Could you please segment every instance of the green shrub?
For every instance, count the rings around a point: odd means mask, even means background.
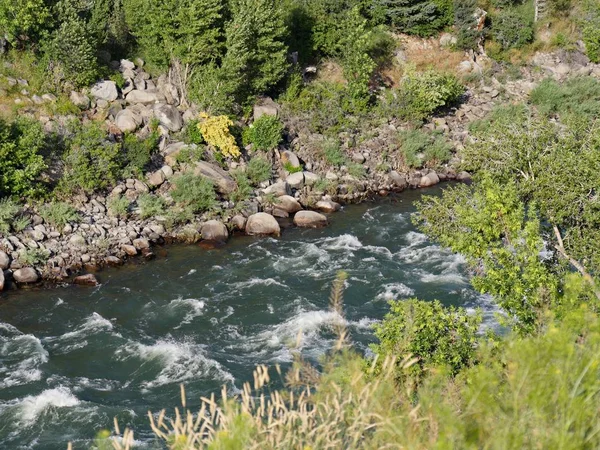
[[[19,212],[21,208],[12,200],[8,198],[2,198],[0,201],[0,233],[5,235],[9,233],[13,224],[16,219]]]
[[[533,41],[534,35],[533,18],[526,14],[524,14],[522,9],[511,8],[500,11],[492,23],[492,31],[494,38],[501,46],[505,50],[513,48],[520,48]]]
[[[424,159],[425,165],[431,167],[435,167],[440,165],[449,161],[452,156],[452,146],[446,142],[443,136],[434,136],[432,141],[427,147],[424,152]]]
[[[270,161],[263,157],[259,156],[254,156],[249,162],[246,171],[248,178],[255,184],[257,184],[270,179],[272,174],[272,165]]]
[[[285,162],[283,166],[284,170],[291,174],[294,173],[302,172],[303,170],[304,169],[300,166],[294,166],[288,161],[289,162]]]
[[[172,192],[172,196],[175,201],[181,205],[190,207],[192,211],[196,213],[210,210],[216,207],[217,203],[215,189],[213,183],[208,179],[204,177],[194,175],[190,173],[185,173],[174,178],[173,182],[174,188]]]
[[[128,211],[130,204],[129,199],[124,196],[120,195],[111,197],[107,200],[107,207],[110,214],[115,217],[119,218],[123,218],[127,217]]]
[[[400,148],[404,165],[408,168],[415,168],[420,167],[425,163],[431,167],[448,161],[451,157],[451,147],[440,134],[432,134],[419,130],[410,130],[408,131],[403,131],[399,133]]]
[[[4,37],[13,44],[18,44],[18,40],[23,39],[25,42],[31,38],[35,37],[41,33],[51,20],[51,16],[49,8],[44,0],[29,0],[26,2],[14,2],[11,0],[0,0],[0,27],[4,32]]]
[[[346,164],[348,160],[344,152],[341,148],[338,142],[332,140],[328,140],[323,143],[322,149],[322,153],[325,160],[328,164],[338,167]]]
[[[347,166],[348,174],[360,180],[366,177],[366,168],[361,164],[350,162]]]
[[[475,16],[477,5],[476,0],[454,0],[454,22],[457,29],[457,41],[456,45],[458,48],[467,50],[471,49],[475,50],[483,32],[477,30],[475,26]]]
[[[69,204],[64,202],[53,202],[48,204],[42,205],[39,209],[40,216],[48,223],[57,228],[61,228],[70,222],[77,222],[81,219],[76,209]]]
[[[184,129],[184,142],[188,144],[194,144],[199,145],[205,143],[201,132],[198,126],[200,120],[190,120],[186,125]]]
[[[35,248],[33,249],[25,249],[19,250],[18,255],[18,259],[21,264],[25,266],[35,266],[45,264],[50,256],[50,251],[46,249]]]
[[[67,144],[67,149],[63,157],[64,166],[62,179],[59,184],[60,190],[67,193],[82,191],[87,193],[106,188],[115,183],[121,173],[122,162],[121,145],[107,141],[105,131],[96,123],[92,122],[77,128]]]
[[[413,34],[420,36],[430,36],[445,27],[452,24],[452,16],[453,8],[452,1],[446,0],[378,0],[376,5],[380,8],[391,23],[402,32]]]
[[[123,142],[123,163],[125,167],[123,171],[123,177],[140,177],[144,173],[152,159],[152,155],[158,150],[159,136],[158,131],[152,131],[149,136],[144,139],[139,138],[133,134],[126,135]]]
[[[600,116],[600,81],[590,76],[571,78],[561,84],[552,79],[545,79],[531,92],[530,97],[531,103],[533,103],[541,113],[546,115],[555,114],[575,114],[583,117],[589,120]]]
[[[192,145],[183,148],[176,156],[176,160],[178,164],[182,164],[193,163],[199,161],[204,157],[205,151],[205,147],[200,145]]]
[[[166,206],[165,202],[163,198],[149,193],[143,193],[138,197],[137,203],[140,208],[140,217],[143,219],[147,219],[151,217],[160,216],[164,215],[166,212]]]
[[[478,329],[482,319],[480,314],[470,315],[462,308],[444,307],[437,301],[429,302],[411,299],[390,302],[390,311],[384,318],[381,324],[376,326],[375,333],[380,342],[371,347],[382,361],[385,357],[394,356],[399,361],[410,355],[419,359],[417,364],[411,367],[410,372],[419,376],[426,367],[440,365],[447,366],[452,374],[456,374],[462,369],[469,366],[474,360]],[[396,376],[401,379],[405,372],[399,368]]]
[[[250,181],[246,172],[238,169],[239,170],[232,171],[231,174],[236,182],[237,186],[237,189],[229,195],[229,199],[235,203],[239,203],[249,198],[253,191],[251,186]]]
[[[408,120],[420,121],[429,116],[439,108],[456,102],[464,92],[464,87],[454,75],[439,73],[434,71],[418,72],[408,69],[396,91],[388,95],[387,101],[393,115]]]
[[[172,229],[178,225],[184,224],[190,221],[194,218],[194,213],[191,208],[187,206],[183,207],[175,205],[169,208],[165,216],[165,225],[168,229]]]
[[[275,148],[282,141],[283,125],[277,117],[268,115],[263,115],[255,121],[248,130],[248,136],[249,140],[254,146],[257,149],[265,151]]]
[[[34,195],[40,192],[38,180],[46,165],[43,157],[40,153],[45,145],[45,137],[40,122],[26,119],[19,119],[11,123],[0,120],[0,195]]]
[[[594,0],[586,0],[584,8],[584,17],[581,23],[582,34],[583,42],[585,43],[586,53],[590,60],[595,63],[600,63],[600,13],[597,2]]]

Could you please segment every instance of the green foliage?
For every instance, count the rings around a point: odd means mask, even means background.
[[[249,160],[246,170],[246,173],[248,177],[253,183],[257,184],[270,179],[272,174],[272,166],[271,162],[264,157],[260,156],[256,156]]]
[[[457,101],[464,92],[464,88],[454,75],[439,73],[434,71],[418,72],[408,69],[395,92],[389,93],[383,106],[383,111],[398,117],[408,120],[420,121],[432,114],[440,107],[447,106]]]
[[[99,68],[96,55],[97,44],[85,20],[80,17],[75,7],[67,0],[60,0],[56,6],[60,23],[59,27],[55,30],[50,40],[45,43],[44,50],[54,82],[58,85],[65,81],[72,83],[76,87],[88,86],[99,77]]]
[[[286,171],[291,174],[294,173],[302,172],[303,170],[304,169],[300,166],[293,166],[289,161],[285,163],[284,163],[283,167],[285,171]]]
[[[53,202],[42,205],[39,209],[39,214],[46,222],[57,228],[63,228],[67,223],[74,222],[79,222],[80,218],[79,214],[76,209],[69,204],[64,202]]]
[[[200,120],[190,120],[186,125],[184,129],[184,139],[185,143],[190,144],[194,144],[199,145],[204,143],[204,138],[203,140],[202,134],[198,126]]]
[[[0,119],[0,195],[33,195],[39,192],[39,177],[46,168],[46,164],[41,153],[45,146],[45,137],[41,124],[37,121],[26,119],[18,119],[10,124]]]
[[[378,5],[388,19],[399,31],[420,36],[431,36],[436,32],[451,24],[453,20],[453,6],[452,1],[444,0],[379,0]]]
[[[446,366],[453,376],[474,361],[478,329],[482,319],[480,314],[469,314],[462,308],[444,307],[438,301],[428,302],[411,299],[390,302],[390,311],[375,329],[375,334],[380,342],[371,347],[382,362],[388,357],[395,357],[398,363],[408,356],[418,358],[418,364],[411,366],[409,373],[417,376],[422,375],[424,369],[433,366]],[[400,379],[407,374],[400,364],[396,370],[396,377]]]
[[[471,49],[475,50],[483,32],[477,30],[475,19],[477,4],[476,0],[454,0],[454,23],[457,29],[457,41],[456,45],[458,48],[467,50]]]
[[[430,145],[428,145],[424,152],[424,157],[425,165],[429,167],[436,167],[449,161],[452,156],[452,146],[440,135],[432,136],[432,141]]]
[[[511,120],[499,121],[475,136],[477,141],[463,150],[463,157],[466,170],[489,172],[498,183],[508,184],[514,182],[520,199],[529,205],[534,203],[542,215],[544,223],[557,229],[562,235],[566,252],[591,271],[597,271],[600,266],[600,257],[595,249],[600,235],[600,213],[594,192],[600,183],[600,160],[597,155],[600,144],[600,124],[596,121],[590,122],[576,118],[559,125],[544,118],[536,118],[525,116],[519,121],[517,116]],[[550,230],[548,238],[556,245],[556,230]],[[572,174],[577,174],[575,183]]]
[[[66,193],[82,191],[87,193],[106,188],[115,183],[121,172],[122,163],[120,144],[107,141],[105,131],[96,123],[92,122],[76,128],[72,137],[68,140],[67,149],[63,157],[63,176],[59,184],[59,189]]]
[[[248,130],[248,138],[257,150],[267,151],[276,148],[282,139],[283,125],[277,117],[268,115],[263,115],[257,119]]]
[[[471,282],[478,291],[492,295],[507,314],[515,329],[522,333],[534,332],[540,316],[558,297],[558,285],[556,277],[539,256],[544,247],[539,216],[533,206],[526,208],[524,203],[520,200],[515,182],[510,181],[500,184],[489,177],[483,177],[473,189],[463,185],[445,190],[441,197],[425,197],[418,205],[418,212],[414,218],[420,229],[454,251],[463,254],[471,266],[477,271]]]
[[[403,159],[403,165],[408,169],[420,167],[425,163],[427,166],[434,167],[440,164],[448,161],[451,157],[451,147],[441,135],[428,133],[420,130],[408,130],[399,133],[400,149]]]
[[[325,160],[328,164],[338,167],[344,165],[348,161],[347,157],[337,141],[331,140],[326,140],[322,145],[322,153]]]
[[[21,209],[14,201],[8,198],[0,198],[0,233],[6,235],[10,233],[11,227],[16,233],[15,226],[15,222],[18,218],[18,215]]]
[[[365,178],[367,173],[366,168],[361,164],[351,162],[347,164],[347,168],[348,174],[359,180]]]
[[[49,8],[44,0],[26,0],[20,1],[4,0],[0,0],[0,28],[3,32],[3,36],[10,42],[14,44],[20,39],[27,40],[40,34],[51,20],[51,16]]]
[[[29,248],[25,249],[18,250],[18,259],[21,264],[25,266],[36,266],[45,264],[50,256],[50,251],[46,249],[36,248]]]
[[[236,182],[237,185],[237,189],[229,195],[229,199],[235,203],[239,203],[249,198],[253,191],[250,181],[246,172],[242,170],[236,170],[231,172],[232,176]]]
[[[223,52],[224,22],[224,2],[217,0],[167,0],[160,2],[149,0],[128,0],[123,3],[126,21],[131,33],[135,36],[145,57],[153,64],[163,68],[174,62],[178,62],[195,66],[207,64],[220,58]]]
[[[501,46],[505,50],[513,48],[520,48],[533,41],[534,36],[533,17],[530,17],[529,14],[525,14],[522,8],[508,8],[500,11],[493,21],[492,26],[492,33],[494,38]]]
[[[596,0],[588,0],[584,2],[584,16],[581,21],[583,43],[585,43],[586,53],[590,60],[596,63],[600,63],[600,12]]]
[[[134,176],[139,177],[144,173],[158,147],[159,139],[159,135],[157,131],[153,131],[148,137],[141,139],[133,134],[126,135],[123,141],[123,163],[124,167],[123,176],[128,177]]]
[[[173,179],[174,188],[172,192],[173,199],[180,205],[189,207],[195,213],[207,211],[215,208],[217,204],[215,189],[213,183],[208,179],[204,177],[194,175],[190,173],[185,173],[178,176]]]
[[[126,218],[128,214],[130,203],[129,199],[124,196],[119,195],[117,196],[113,196],[108,198],[107,203],[107,208],[109,212],[113,217],[122,218]]]
[[[600,82],[596,79],[590,76],[570,78],[561,84],[552,79],[544,79],[531,93],[530,100],[542,114],[549,115],[557,114],[561,116],[568,114],[575,114],[581,116],[581,120],[589,120],[595,118],[600,117]]]
[[[204,157],[205,151],[205,146],[200,146],[192,145],[183,148],[176,156],[176,160],[178,164],[193,163],[199,161]]]
[[[166,205],[164,200],[162,197],[148,193],[142,193],[137,200],[137,203],[140,209],[140,216],[142,219],[146,219],[157,216],[163,216],[166,212]]]

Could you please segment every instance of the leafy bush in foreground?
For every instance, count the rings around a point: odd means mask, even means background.
[[[271,162],[264,157],[258,156],[254,156],[249,162],[246,171],[247,176],[253,183],[257,184],[270,179],[272,172],[272,166]]]
[[[54,202],[43,205],[39,208],[39,214],[44,220],[57,228],[63,227],[70,222],[76,222],[80,220],[80,217],[76,209],[67,203],[63,202]]]
[[[256,120],[246,131],[248,140],[253,144],[256,149],[266,151],[276,148],[282,139],[283,125],[277,117],[268,115],[263,115]]]
[[[207,178],[189,173],[185,173],[174,178],[173,183],[175,187],[172,192],[173,199],[182,206],[190,207],[193,212],[201,212],[213,209],[217,203],[214,184]]]

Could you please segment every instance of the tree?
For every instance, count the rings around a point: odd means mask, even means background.
[[[3,33],[2,37],[14,44],[19,40],[26,41],[38,35],[42,30],[46,28],[51,19],[51,14],[44,0],[21,0],[17,1],[11,0],[0,0],[0,29]]]
[[[393,26],[397,27],[400,31],[421,36],[428,36],[448,25],[452,24],[453,20],[453,14],[452,1],[448,0],[378,0],[377,5],[384,13],[388,20]]]

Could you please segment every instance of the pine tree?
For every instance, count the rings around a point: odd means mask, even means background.
[[[453,20],[452,0],[378,0],[378,6],[384,13],[392,25],[396,27],[401,31],[422,36],[430,35],[447,25],[451,24]]]

